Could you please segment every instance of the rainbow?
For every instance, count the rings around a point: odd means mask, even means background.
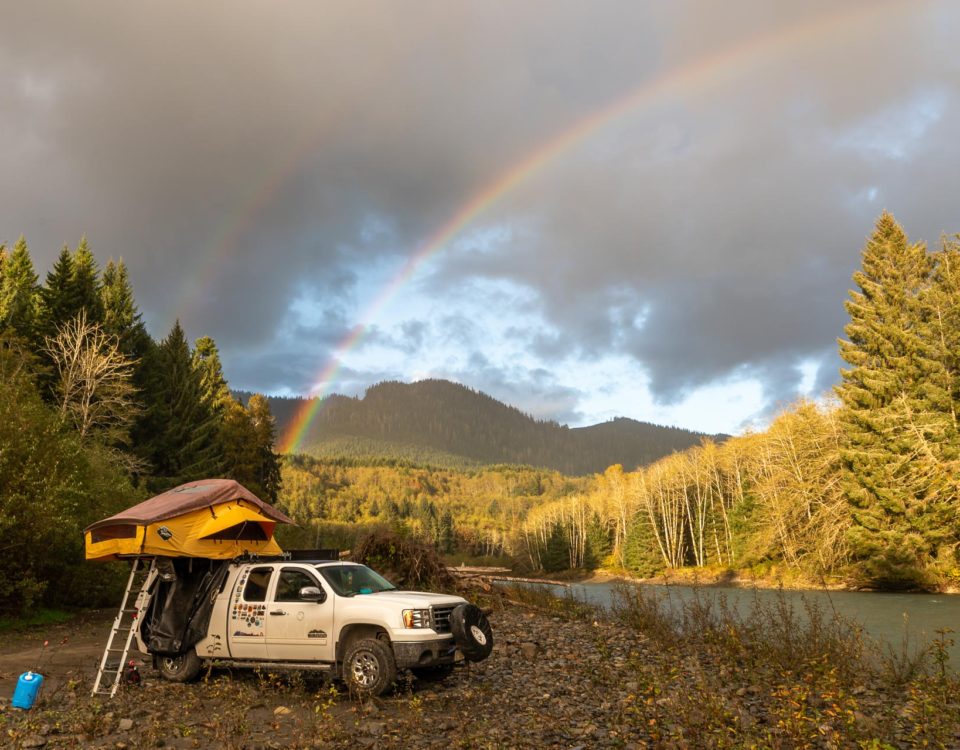
[[[889,2],[867,3],[854,8],[815,17],[811,20],[774,33],[759,35],[744,43],[707,56],[646,81],[637,88],[565,129],[508,169],[476,194],[419,246],[397,274],[381,291],[346,337],[338,344],[333,355],[315,379],[314,397],[301,407],[279,442],[279,450],[283,453],[296,452],[342,366],[342,360],[362,339],[372,319],[425,262],[437,253],[476,218],[510,191],[594,133],[625,115],[679,90],[701,87],[722,75],[736,74],[759,58],[794,50],[802,43],[845,28],[866,18],[893,10],[907,10],[912,5],[904,0],[893,0]]]

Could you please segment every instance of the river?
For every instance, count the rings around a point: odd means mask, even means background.
[[[748,612],[754,603],[773,604],[782,595],[801,617],[805,611],[804,599],[828,613],[835,611],[844,618],[860,624],[868,636],[879,641],[884,649],[890,648],[899,653],[907,633],[909,648],[914,649],[928,645],[937,637],[936,629],[949,628],[956,631],[947,635],[956,642],[949,650],[951,667],[960,670],[960,595],[860,592],[843,592],[778,590],[712,586],[695,588],[681,585],[627,584],[641,586],[663,598],[664,606],[677,608],[694,597],[723,597],[742,614]],[[573,583],[569,588],[561,586],[547,587],[561,597],[569,591],[578,599],[606,607],[611,606],[614,591],[622,582]]]

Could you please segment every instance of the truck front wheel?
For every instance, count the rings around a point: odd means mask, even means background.
[[[378,696],[384,693],[394,684],[397,672],[396,663],[390,646],[382,641],[372,638],[365,638],[353,643],[347,650],[343,665],[343,678],[350,690],[357,694],[367,696]]]
[[[162,677],[170,681],[179,682],[190,682],[198,676],[202,667],[202,661],[197,655],[195,650],[191,648],[185,653],[174,656],[156,656],[155,665]]]

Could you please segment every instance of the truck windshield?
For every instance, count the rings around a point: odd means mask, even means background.
[[[357,564],[356,565],[320,566],[316,568],[338,595],[345,596],[353,596],[357,594],[368,594],[397,589],[391,583],[374,571],[366,566]]]

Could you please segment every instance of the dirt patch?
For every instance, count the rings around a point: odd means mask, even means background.
[[[73,679],[80,674],[91,674],[95,676],[116,612],[103,610],[92,610],[79,615],[68,623],[31,629],[27,631],[5,635],[0,644],[0,696],[12,696],[19,675],[25,671],[38,669],[45,678],[45,691],[57,691],[66,679]],[[141,661],[149,657],[133,650],[130,655]],[[43,648],[44,641],[48,642],[47,648]]]

